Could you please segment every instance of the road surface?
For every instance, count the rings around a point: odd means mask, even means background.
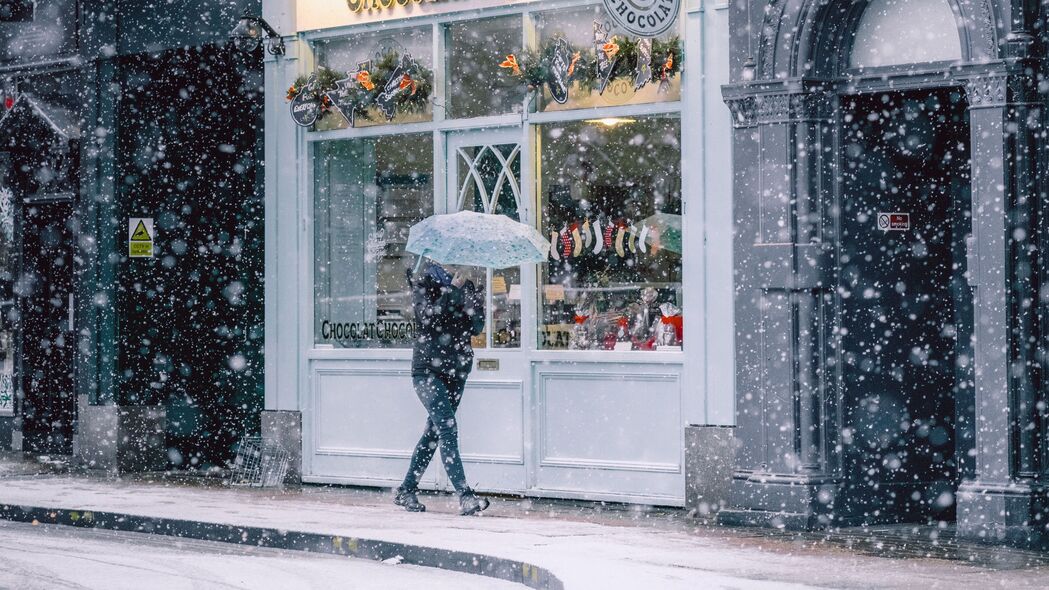
[[[395,565],[345,557],[182,539],[144,534],[85,529],[54,525],[34,525],[0,521],[0,589],[23,590],[67,589],[86,590],[150,589],[155,590],[241,589],[250,590],[328,589],[337,587],[343,590],[482,590],[520,589],[524,586],[478,576],[401,564]]]

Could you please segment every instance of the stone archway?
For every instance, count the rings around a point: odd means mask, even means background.
[[[1031,303],[1038,300],[1038,262],[1022,236],[1034,236],[1031,221],[1038,218],[1035,161],[1038,140],[1029,121],[1041,118],[1032,64],[1002,59],[1007,55],[1030,55],[1030,36],[1014,33],[999,47],[994,15],[1006,9],[982,0],[950,2],[958,18],[962,60],[956,63],[912,64],[855,72],[848,67],[852,36],[866,3],[788,0],[733,13],[741,19],[764,12],[764,22],[753,39],[734,37],[732,51],[736,83],[723,89],[733,115],[737,361],[736,395],[738,452],[725,521],[808,528],[906,517],[901,514],[850,510],[840,501],[847,478],[842,449],[849,434],[845,428],[841,377],[839,265],[840,225],[839,139],[842,95],[889,89],[930,89],[952,87],[963,91],[968,104],[972,152],[973,233],[966,263],[975,295],[975,392],[969,424],[977,439],[957,494],[959,527],[964,534],[1027,534],[1042,501],[1038,485],[1045,466],[1038,452],[1043,421],[1035,409],[1042,397],[1034,385],[1039,365],[1034,346],[1043,337]]]

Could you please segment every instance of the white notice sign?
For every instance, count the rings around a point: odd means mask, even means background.
[[[879,212],[876,217],[878,229],[885,231],[909,231],[911,226],[909,213],[893,212]]]

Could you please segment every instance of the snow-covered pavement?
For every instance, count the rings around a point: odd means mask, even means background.
[[[552,507],[548,504],[496,499],[487,515],[477,518],[457,517],[450,497],[426,496],[429,512],[411,515],[389,504],[389,494],[357,489],[313,487],[283,492],[192,486],[160,482],[120,481],[60,475],[6,477],[0,480],[0,503],[17,505],[98,511],[359,537],[491,555],[531,563],[548,569],[570,589],[660,588],[665,590],[704,588],[789,588],[794,587],[875,588],[914,587],[931,588],[1043,587],[1047,570],[1039,567],[1014,567],[1000,571],[953,561],[923,558],[892,559],[867,555],[831,546],[813,546],[782,536],[767,536],[706,526],[681,518],[653,517],[641,509],[593,518],[593,510]]]

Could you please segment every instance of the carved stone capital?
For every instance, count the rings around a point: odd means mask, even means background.
[[[999,107],[1005,105],[1008,97],[1008,76],[989,76],[966,80],[965,86],[970,108],[980,108]]]
[[[758,95],[754,97],[755,109],[755,115],[758,123],[776,123],[795,122],[807,120],[826,120],[832,116],[832,98],[824,93],[781,93]]]
[[[753,96],[746,96],[726,99],[726,103],[730,110],[731,114],[732,124],[734,128],[744,128],[754,126],[757,122],[755,100]]]

